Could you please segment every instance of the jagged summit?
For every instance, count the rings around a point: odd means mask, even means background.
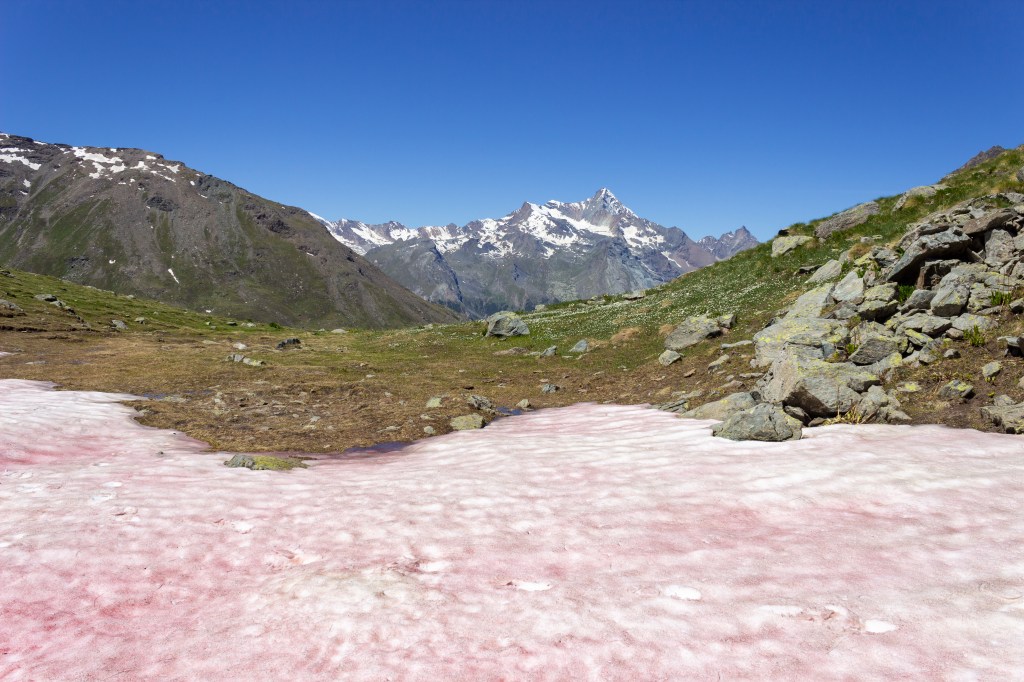
[[[373,225],[344,219],[333,222],[316,217],[337,239],[368,258],[406,286],[429,299],[478,316],[503,308],[528,308],[532,305],[652,287],[759,243],[744,227],[721,238],[707,237],[697,243],[676,227],[665,227],[636,215],[607,188],[600,188],[592,197],[569,204],[553,199],[539,205],[528,201],[502,218],[473,220],[460,228],[452,224],[414,229],[394,222]]]

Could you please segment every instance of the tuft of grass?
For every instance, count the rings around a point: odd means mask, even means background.
[[[973,347],[981,347],[986,344],[987,340],[984,334],[976,324],[969,330],[965,332],[965,340]]]
[[[847,412],[825,420],[822,424],[824,426],[839,424],[846,424],[859,425],[867,422],[867,420],[856,407],[855,407]]]
[[[898,285],[897,290],[897,299],[900,304],[905,303],[910,297],[916,289],[914,285]]]
[[[990,296],[990,304],[992,307],[1005,306],[1009,304],[1013,298],[1013,294],[1009,292],[993,291]]]

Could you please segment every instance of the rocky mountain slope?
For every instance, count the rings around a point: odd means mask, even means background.
[[[315,215],[338,240],[363,254],[399,282],[424,297],[479,318],[500,309],[530,309],[536,305],[649,288],[752,247],[758,243],[746,228],[695,242],[680,229],[660,225],[640,217],[624,205],[606,188],[585,201],[572,203],[550,201],[542,205],[527,203],[503,218],[477,220],[460,227],[453,224],[412,229],[395,222],[373,225],[346,219],[332,222]]]
[[[455,320],[450,311],[426,302],[394,282],[380,270],[330,236],[307,212],[259,197],[232,184],[139,149],[112,149],[51,144],[0,133],[0,263],[89,285],[238,317],[302,325],[382,327]]]

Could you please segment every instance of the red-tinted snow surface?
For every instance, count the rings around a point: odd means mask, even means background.
[[[709,424],[639,407],[580,405],[503,419],[482,430],[432,438],[399,451],[313,461],[309,469],[285,473],[229,469],[194,440],[134,424],[116,395],[53,391],[43,384],[5,380],[0,383],[0,678],[16,680],[278,680],[787,679],[791,680],[1024,679],[1024,438],[931,427],[840,426],[810,430],[795,444],[736,443],[710,437]]]

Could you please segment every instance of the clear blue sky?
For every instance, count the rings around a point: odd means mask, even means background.
[[[504,215],[525,201],[579,200],[605,185],[642,216],[683,228],[695,237],[747,225],[762,239],[781,227],[939,178],[984,147],[1024,144],[1024,1],[830,2],[553,2],[188,2],[60,2],[4,0],[0,34],[0,130],[52,142],[147,148],[265,196],[331,217],[434,225]]]

